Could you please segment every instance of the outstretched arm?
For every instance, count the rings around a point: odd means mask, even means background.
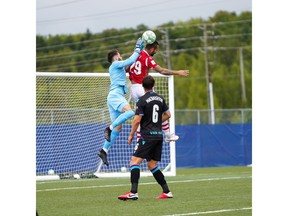
[[[139,55],[139,53],[135,52],[128,58],[128,59],[116,62],[118,68],[125,68],[125,67],[130,65],[134,63],[135,62]]]
[[[163,68],[158,65],[153,69],[156,71],[160,73],[160,74],[167,75],[172,75],[187,76],[189,75],[189,70],[172,70],[165,68]]]
[[[116,65],[120,68],[123,68],[128,66],[134,63],[138,57],[140,53],[143,48],[143,42],[141,38],[138,38],[138,39],[135,46],[134,51],[134,53],[127,59],[126,60],[117,62],[118,65]]]

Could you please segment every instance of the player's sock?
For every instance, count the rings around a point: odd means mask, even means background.
[[[103,146],[103,150],[107,153],[111,145],[113,144],[120,133],[120,131],[116,130],[112,130],[111,135],[111,140],[109,143],[106,139]]]
[[[131,185],[131,191],[129,192],[136,193],[137,193],[138,189],[138,184],[140,176],[140,169],[139,165],[135,164],[135,165],[130,166],[130,173],[131,177],[130,175]]]
[[[136,131],[136,140],[138,144],[138,140],[141,138],[140,129],[140,125],[139,125]]]
[[[168,134],[170,134],[170,130],[168,121],[167,120],[163,122],[162,125],[162,131],[164,132],[165,136]]]
[[[134,116],[135,115],[134,111],[130,110],[127,111],[119,115],[113,123],[111,124],[113,128],[114,128],[119,125],[120,125],[130,118]],[[111,130],[111,127],[110,128]]]
[[[154,177],[158,183],[159,184],[160,184],[162,188],[164,193],[169,193],[170,191],[167,184],[164,176],[160,169],[157,167],[153,168],[155,169],[150,170],[152,173]]]

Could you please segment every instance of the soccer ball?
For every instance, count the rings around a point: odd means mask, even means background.
[[[80,179],[81,178],[79,174],[75,174],[72,176],[76,179]]]
[[[156,40],[156,35],[153,31],[149,30],[145,31],[142,35],[142,38],[143,42],[147,44],[151,44],[155,42]]]
[[[127,168],[125,167],[121,167],[121,172],[127,172]]]
[[[55,173],[53,169],[49,169],[51,170],[48,170],[48,174],[50,175],[54,175]]]

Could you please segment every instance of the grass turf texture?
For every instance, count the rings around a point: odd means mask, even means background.
[[[162,190],[153,177],[146,177],[140,178],[140,182],[138,190],[139,199],[135,201],[130,200],[126,201],[117,200],[117,197],[130,190],[130,178],[106,178],[67,180],[47,181],[38,181],[36,187],[36,205],[39,216],[79,216],[91,216],[99,215],[103,216],[120,215],[151,215],[151,216],[180,214],[187,215],[201,215],[226,216],[230,215],[237,216],[245,216],[252,215],[252,167],[218,167],[216,168],[201,168],[177,169],[177,176],[173,177],[166,177],[170,189],[174,195],[173,199],[156,200],[155,197],[161,194]]]

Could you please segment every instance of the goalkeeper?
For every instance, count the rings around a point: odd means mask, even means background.
[[[112,124],[104,130],[105,140],[103,147],[99,152],[98,155],[102,160],[105,165],[109,166],[107,159],[107,154],[110,147],[115,141],[119,134],[122,128],[122,123],[134,116],[135,113],[132,110],[130,105],[127,101],[124,96],[128,91],[126,84],[126,74],[125,67],[130,65],[135,62],[140,52],[143,48],[143,43],[141,38],[139,38],[136,43],[135,49],[133,54],[127,59],[123,60],[120,54],[117,50],[113,50],[109,52],[107,58],[109,63],[111,63],[109,68],[110,80],[110,90],[107,99],[107,103],[111,121],[112,119]]]
[[[163,68],[156,63],[153,57],[158,51],[159,47],[159,44],[156,40],[154,43],[145,45],[145,50],[141,51],[139,56],[135,63],[125,69],[129,72],[129,78],[131,82],[131,97],[132,101],[137,102],[138,98],[144,95],[144,91],[142,86],[142,82],[143,78],[147,76],[149,71],[151,68],[163,75],[170,75],[189,76],[189,70],[172,70]],[[168,121],[162,122],[162,129],[165,135],[165,142],[175,141],[179,139],[178,135],[170,134],[169,124]],[[140,128],[138,128],[136,135],[138,140],[140,137]]]

